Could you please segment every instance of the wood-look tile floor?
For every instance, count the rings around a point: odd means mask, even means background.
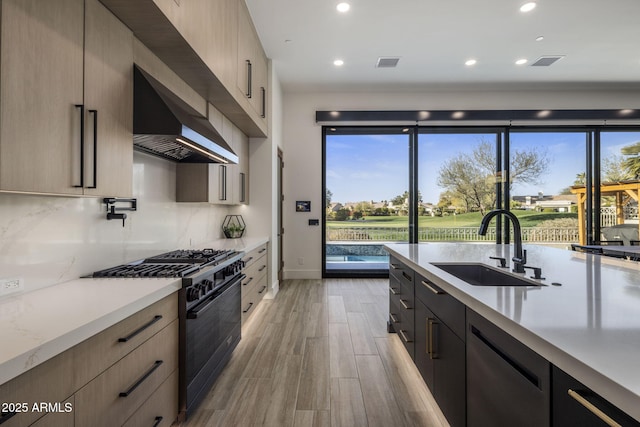
[[[396,334],[386,333],[386,322],[388,315],[388,279],[324,279],[320,280],[288,280],[283,282],[275,299],[263,301],[242,330],[242,338],[230,361],[208,395],[183,427],[218,426],[380,426],[389,427],[412,426],[448,426],[446,421]]]

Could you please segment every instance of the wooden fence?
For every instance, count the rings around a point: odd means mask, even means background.
[[[350,227],[348,228],[327,228],[327,241],[379,241],[383,242],[408,241],[408,227]],[[492,242],[496,240],[495,228],[489,228],[486,236],[479,236],[477,227],[457,227],[435,228],[418,228],[419,241],[485,241]],[[557,228],[526,227],[522,228],[523,241],[535,242],[574,243],[579,241],[578,230],[571,228]]]

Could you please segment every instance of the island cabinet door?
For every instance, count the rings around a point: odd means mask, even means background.
[[[552,366],[552,427],[567,427],[578,426],[582,427],[631,426],[640,426],[640,423],[632,418],[572,377],[557,367]]]
[[[465,343],[423,303],[416,297],[415,304],[415,363],[422,376],[450,425],[454,427],[465,425],[466,417],[466,388],[465,365]]]
[[[467,425],[471,427],[498,426],[543,427],[550,425],[550,366],[549,362],[487,320],[471,310],[467,309]]]

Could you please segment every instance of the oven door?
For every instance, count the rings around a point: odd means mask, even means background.
[[[240,284],[245,275],[238,275],[220,290],[210,297],[188,310],[186,314],[186,339],[185,370],[187,390],[186,397],[187,415],[191,412],[208,391],[223,368],[240,340],[241,326],[241,288]]]

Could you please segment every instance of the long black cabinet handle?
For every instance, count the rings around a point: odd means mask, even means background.
[[[97,149],[98,141],[97,143],[98,137],[98,111],[94,109],[91,109],[87,111],[93,115],[94,120],[93,133],[93,185],[86,187],[94,189],[97,188]]]
[[[219,174],[220,172],[219,195],[219,200],[224,201],[228,200],[227,199],[227,175],[226,166],[222,165],[220,165]]]
[[[84,104],[76,104],[75,107],[80,109],[80,169],[80,185],[74,185],[75,188],[84,188],[84,113]]]
[[[614,420],[605,413],[600,409],[587,400],[576,391],[568,388],[567,392],[569,396],[570,396],[579,403],[605,423],[609,426],[614,427],[621,427],[621,425]]]
[[[253,258],[252,256],[250,257],[247,259],[242,261],[246,262],[244,263],[246,264],[250,262]]]
[[[266,288],[266,286],[263,286],[259,292],[258,292],[259,294],[263,293]]]
[[[410,282],[412,282],[412,277],[407,274],[407,273],[403,271],[402,274],[404,278]]]
[[[247,68],[247,89],[246,94],[247,98],[252,98],[252,64],[250,60],[246,60]]]
[[[262,267],[257,270],[260,272],[262,271],[268,266],[264,265]]]
[[[258,253],[262,253],[266,251],[266,248],[262,248],[259,252],[258,250]]]
[[[149,376],[153,374],[153,372],[163,364],[163,360],[157,360],[152,367],[131,386],[127,391],[118,393],[120,397],[127,397],[133,393]]]
[[[153,319],[128,335],[129,336],[123,337],[118,339],[118,342],[127,342],[139,334],[143,331],[151,326],[163,318],[163,316],[161,315],[156,315]]]
[[[253,277],[250,277],[248,281],[244,283],[243,282],[243,286],[245,286],[249,284],[253,279]]]
[[[0,424],[2,424],[7,421],[18,413],[19,412],[14,411],[10,411],[8,412],[2,412],[0,416]]]
[[[263,87],[261,87],[262,101],[261,111],[262,110],[261,116],[262,118],[266,118],[266,89]]]
[[[162,421],[163,419],[163,417],[161,416],[156,416],[154,420],[154,425],[153,423],[152,427],[158,427]]]
[[[243,309],[243,313],[246,313],[251,310],[252,306],[253,306],[253,302],[249,303],[249,305],[244,311]]]
[[[519,373],[536,387],[540,389],[540,382],[539,378],[524,367],[514,360],[508,355],[501,350],[482,334],[482,332],[474,326],[471,326],[471,330],[472,334],[478,338],[481,342],[502,359],[511,366]]]

